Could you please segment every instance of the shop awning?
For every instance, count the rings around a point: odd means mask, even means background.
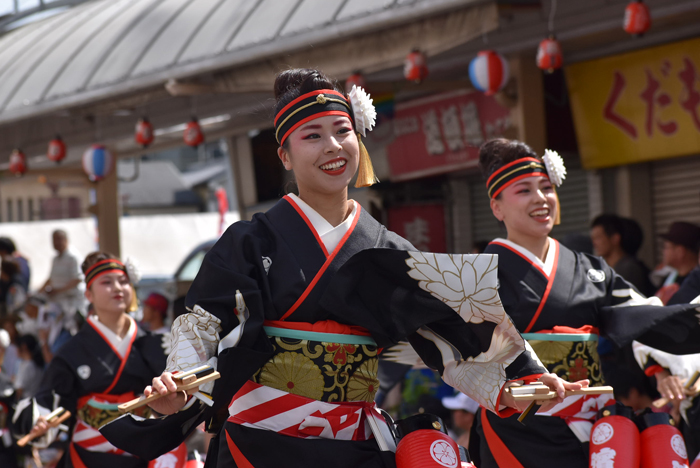
[[[498,27],[498,15],[495,3],[476,0],[95,0],[74,7],[57,15],[12,31],[0,37],[0,124],[129,94],[164,84],[169,80],[186,80],[206,75],[215,90],[233,92],[269,89],[276,72],[288,66],[306,66],[319,67],[340,78],[359,68],[369,72],[399,65],[412,47],[419,47],[430,55],[442,52]]]

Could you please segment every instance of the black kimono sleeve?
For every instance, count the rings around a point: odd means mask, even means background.
[[[490,410],[499,412],[501,391],[506,381],[535,379],[547,371],[503,310],[497,290],[497,271],[498,257],[494,255],[454,255],[379,249],[358,253],[339,269],[321,301],[321,306],[329,311],[334,319],[366,327],[380,347],[389,347],[407,339],[418,356],[430,367],[439,371],[446,382],[465,393]],[[405,348],[407,355],[412,349]]]
[[[635,340],[652,347],[673,354],[694,354],[700,352],[700,325],[696,309],[700,305],[682,304],[663,306],[657,297],[646,298],[639,294],[633,286],[602,261],[607,281],[607,304],[600,308],[601,332],[619,346],[624,346]]]

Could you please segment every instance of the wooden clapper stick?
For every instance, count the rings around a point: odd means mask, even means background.
[[[62,407],[58,407],[53,411],[46,416],[45,419],[47,423],[49,428],[54,428],[58,426],[71,417],[71,412],[66,410]],[[34,439],[43,435],[46,432],[39,434],[32,434],[30,433],[22,437],[18,442],[18,446],[23,447],[28,443]]]
[[[688,392],[691,396],[700,392],[700,388],[698,388],[698,383],[700,383],[700,371],[696,371],[688,380],[684,385],[684,389],[688,390]],[[652,404],[655,408],[659,409],[663,407],[668,404],[670,400],[666,398],[662,398],[655,400]]]
[[[173,379],[177,385],[177,391],[184,391],[190,394],[190,390],[194,389],[208,382],[218,379],[221,375],[209,365],[203,365],[173,374]],[[119,412],[124,413],[132,411],[162,397],[160,393],[153,393],[147,397],[143,396],[122,404],[118,406]]]
[[[540,382],[536,382],[531,384],[516,386],[512,386],[506,389],[512,396],[515,401],[525,401],[530,403],[526,410],[518,417],[518,421],[524,424],[528,417],[536,413],[540,406],[548,400],[556,398],[557,396],[556,392],[550,390],[548,386]],[[588,395],[613,394],[613,388],[609,386],[598,386],[596,387],[589,387],[578,390],[567,390],[564,396],[579,395]]]

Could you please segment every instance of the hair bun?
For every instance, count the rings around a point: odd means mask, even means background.
[[[297,68],[282,71],[277,75],[274,86],[274,92],[277,103],[275,111],[275,114],[287,104],[299,96],[312,91],[323,89],[334,89],[340,91],[335,81],[331,79],[318,70],[305,68]]]

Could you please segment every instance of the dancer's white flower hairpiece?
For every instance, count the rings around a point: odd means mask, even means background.
[[[373,101],[363,88],[354,85],[348,94],[354,114],[356,129],[363,137],[366,137],[366,132],[371,130],[375,126],[376,118],[376,111],[374,106],[372,103]]]
[[[566,177],[567,172],[562,157],[555,151],[546,149],[542,158],[544,163],[550,180],[558,188]]]
[[[127,274],[129,278],[131,283],[134,285],[138,284],[141,278],[141,274],[137,267],[132,259],[127,257],[125,261],[124,260],[124,265],[127,271]]]

